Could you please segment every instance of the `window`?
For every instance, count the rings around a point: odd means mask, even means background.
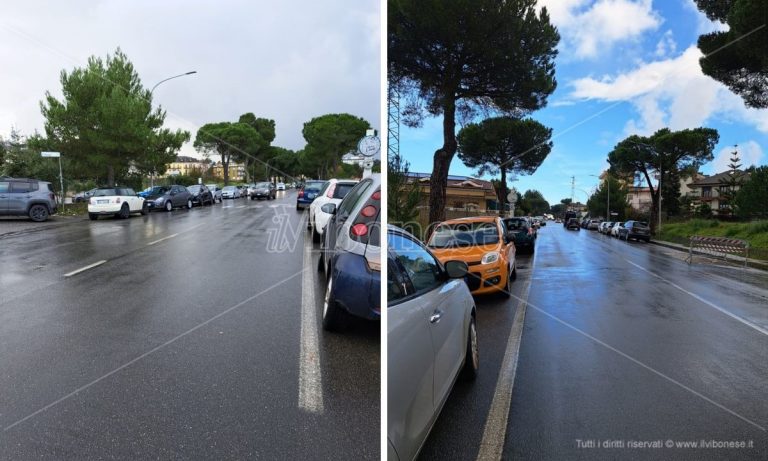
[[[26,193],[30,192],[34,190],[31,183],[26,181],[11,181],[10,184],[10,193]]]
[[[354,188],[346,196],[339,205],[337,215],[338,222],[342,223],[345,222],[351,212],[362,196],[372,184],[372,180],[363,180]]]
[[[388,241],[390,249],[395,256],[397,266],[409,280],[415,292],[431,290],[441,283],[441,271],[439,263],[427,250],[414,240],[399,234],[390,234],[388,236]]]
[[[335,189],[333,194],[333,198],[338,199],[342,199],[353,189],[356,184],[348,183],[338,183]]]
[[[8,182],[0,182],[0,193],[6,193],[9,191],[10,187],[10,183]]]
[[[392,258],[388,259],[387,280],[387,299],[389,303],[399,300],[405,296],[404,287],[399,276],[400,275],[396,263]]]

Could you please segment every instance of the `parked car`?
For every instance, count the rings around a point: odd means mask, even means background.
[[[623,222],[615,222],[612,227],[610,231],[610,235],[617,238],[619,237],[619,230],[624,227],[623,226]]]
[[[629,239],[642,240],[648,243],[650,240],[650,229],[647,224],[648,223],[631,220],[624,223],[623,227],[617,231],[619,239],[623,239],[627,242]]]
[[[39,222],[46,221],[50,215],[57,212],[57,202],[53,187],[51,183],[34,179],[4,177],[0,177],[0,216],[28,216],[32,221]]]
[[[214,184],[206,184],[207,189],[208,188],[212,195],[214,203],[218,201],[219,202],[223,201],[222,200],[222,190],[218,185]]]
[[[222,190],[222,199],[233,199],[240,198],[240,190],[238,187],[229,185],[231,186],[225,186]]]
[[[212,193],[210,191],[205,185],[199,184],[201,185],[193,185],[186,187],[192,197],[192,203],[194,207],[194,205],[203,206],[207,204],[213,205],[214,202]]]
[[[156,197],[160,195],[163,191],[167,190],[167,186],[151,186],[136,194],[140,197],[147,199],[152,196]]]
[[[184,207],[191,209],[193,205],[192,202],[192,196],[185,186],[178,185],[172,185],[163,187],[148,197],[147,201],[149,209],[164,209],[170,212],[175,208]]]
[[[276,190],[279,191],[284,191],[286,190],[286,186],[285,183],[281,182],[278,182],[276,186]]]
[[[297,196],[296,209],[298,210],[302,210],[309,207],[314,200],[319,194],[326,181],[322,180],[307,180],[298,192]]]
[[[98,188],[94,188],[87,191],[80,192],[73,195],[72,198],[72,202],[75,203],[88,202],[90,198],[94,193],[97,189]]]
[[[334,203],[326,203],[323,207],[324,212],[332,215],[328,222],[321,245],[321,256],[318,269],[325,271],[327,282],[322,319],[323,327],[328,330],[338,330],[343,328],[349,319],[349,314],[371,320],[380,320],[380,279],[381,257],[380,230],[381,192],[381,174],[374,174],[360,181],[344,198],[338,205]]]
[[[575,218],[570,218],[565,225],[567,230],[575,229],[576,230],[580,230],[581,228],[579,221]]]
[[[91,220],[96,220],[100,216],[106,215],[124,219],[128,219],[131,213],[139,213],[144,216],[150,211],[147,202],[143,197],[139,197],[132,188],[120,187],[110,187],[108,188],[98,188],[90,198],[88,204],[88,215]]]
[[[589,230],[598,230],[598,229],[600,225],[601,221],[596,219],[589,219],[587,223],[587,227],[585,227]]]
[[[605,221],[601,223],[598,229],[598,232],[602,234],[608,234],[613,224],[613,222],[609,221]]]
[[[240,192],[240,197],[243,198],[247,198],[248,196],[248,192],[250,185],[246,184],[242,184],[244,185],[235,186],[239,188]]]
[[[272,182],[261,182],[254,185],[254,187],[249,190],[250,200],[258,199],[264,199],[271,200],[276,198],[276,188]]]
[[[353,180],[345,180],[331,179],[326,184],[322,190],[320,195],[310,204],[308,222],[310,229],[312,233],[313,241],[318,242],[323,234],[326,225],[331,215],[322,211],[321,207],[327,203],[334,203],[338,205],[346,195],[359,181]]]
[[[436,225],[427,243],[429,249],[443,263],[452,260],[465,261],[471,270],[467,278],[467,283],[472,294],[492,293],[501,291],[505,296],[510,296],[510,285],[516,278],[516,251],[513,235],[505,234],[503,224],[500,217],[482,216],[449,220]]]
[[[442,263],[414,237],[401,229],[390,226],[388,230],[387,305],[388,381],[388,459],[412,460],[416,458],[459,376],[467,380],[474,379],[479,369],[479,355],[475,303],[463,279],[468,270],[466,262],[454,260]]]
[[[514,237],[514,243],[517,250],[526,249],[533,253],[535,249],[535,242],[536,240],[534,231],[529,225],[528,221],[524,218],[516,217],[511,218],[505,218],[503,220],[507,233],[511,233]]]

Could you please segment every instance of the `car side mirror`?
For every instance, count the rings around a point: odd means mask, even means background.
[[[468,272],[468,267],[465,262],[456,260],[447,261],[444,266],[447,274],[449,278],[456,279],[465,277]]]
[[[507,243],[514,241],[515,237],[515,232],[511,231],[508,231],[505,236]]]
[[[327,203],[322,206],[321,209],[323,212],[328,214],[335,215],[336,211],[336,204],[334,203]]]

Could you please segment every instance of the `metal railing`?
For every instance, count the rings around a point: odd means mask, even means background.
[[[726,261],[728,260],[728,255],[736,255],[744,258],[744,267],[746,268],[749,255],[749,243],[744,240],[731,238],[698,236],[693,235],[690,239],[689,246],[689,255],[685,262],[692,265],[694,253],[720,258]]]

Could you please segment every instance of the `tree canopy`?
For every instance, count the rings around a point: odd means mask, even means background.
[[[532,215],[537,216],[542,215],[549,212],[550,208],[550,205],[541,193],[537,190],[526,190],[519,201],[518,206],[524,211]]]
[[[736,195],[734,200],[738,215],[745,218],[768,218],[768,166],[761,166],[750,171],[749,179],[744,181]]]
[[[622,221],[626,218],[625,213],[627,191],[623,184],[609,174],[601,183],[595,192],[589,198],[586,204],[591,216],[604,216],[606,221]],[[608,206],[610,206],[610,211],[618,215],[608,215]]]
[[[521,120],[508,117],[488,118],[479,123],[472,123],[461,129],[457,137],[458,141],[459,158],[469,168],[478,168],[478,175],[501,173],[500,209],[504,210],[506,196],[507,172],[533,174],[550,152],[552,147],[551,136],[553,130],[532,119]]]
[[[650,137],[645,137],[633,135],[619,142],[609,154],[608,159],[611,166],[611,172],[622,176],[638,174],[644,179],[650,189],[652,200],[652,212],[654,216],[658,209],[660,192],[651,179],[654,175],[663,184],[667,181],[670,171],[688,168],[708,162],[713,159],[713,150],[719,139],[718,133],[715,129],[705,128],[687,129],[675,132],[665,128],[659,130]],[[655,220],[651,220],[651,227],[655,230]]]
[[[768,24],[768,3],[764,0],[695,0],[697,5],[710,19],[726,23],[730,28],[726,31],[719,31],[699,36],[698,45],[704,56],[699,60],[703,73],[728,86],[731,91],[741,96],[747,106],[757,108],[768,108]]]
[[[45,131],[51,146],[60,151],[76,165],[77,170],[90,177],[105,178],[110,185],[127,175],[130,167],[149,172],[174,160],[183,143],[189,140],[189,133],[181,130],[172,131],[162,128],[166,114],[160,107],[152,110],[152,93],[143,87],[137,72],[125,54],[118,48],[114,54],[103,59],[91,56],[85,68],[76,68],[69,72],[62,70],[60,78],[64,99],[59,100],[47,92],[44,100],[40,103],[42,113],[45,118]]]
[[[430,186],[430,223],[444,220],[448,169],[457,150],[456,131],[456,114],[470,120],[477,112],[499,112],[519,118],[544,106],[548,97],[556,88],[554,60],[559,36],[544,7],[538,14],[535,0],[450,0],[388,0],[388,78],[409,101],[404,107],[404,119],[415,125],[426,115],[443,116],[443,145],[435,151]]]
[[[225,185],[229,183],[229,166],[230,162],[248,155],[252,155],[267,146],[267,142],[254,127],[247,123],[233,122],[220,122],[206,124],[199,128],[193,145],[198,151],[208,155],[213,154],[221,156],[224,180]]]
[[[342,156],[352,151],[356,151],[359,140],[365,136],[367,130],[372,126],[362,118],[349,114],[343,113],[341,114],[328,114],[314,118],[304,124],[302,134],[307,143],[303,151],[303,163],[310,171],[314,170],[319,178],[326,178],[336,173]]]

